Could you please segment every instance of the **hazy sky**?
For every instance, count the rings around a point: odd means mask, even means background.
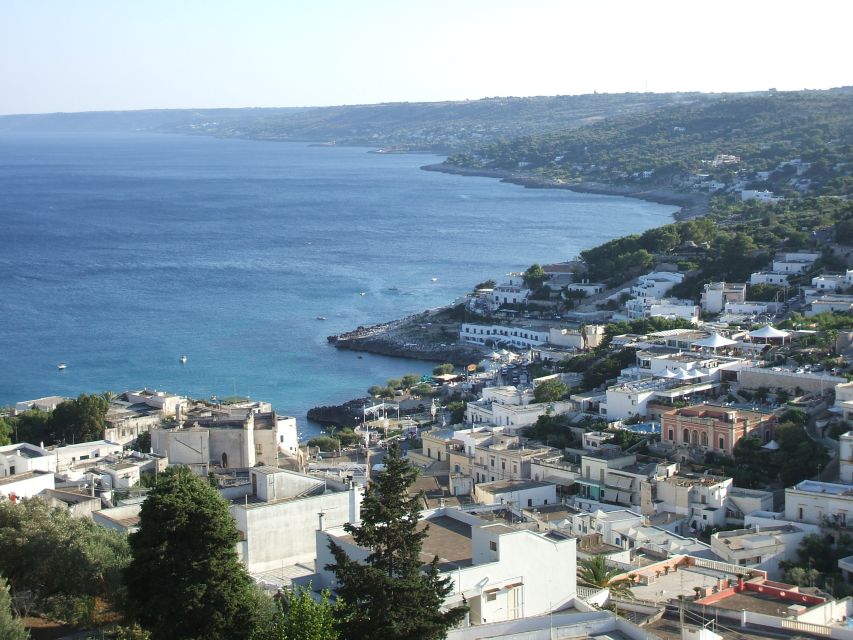
[[[718,0],[707,2],[692,0],[340,0],[0,0],[0,114],[92,110],[197,107],[295,106],[481,98],[500,95],[528,96],[598,92],[699,90],[706,91],[820,88],[852,84],[850,33],[853,4],[845,0]]]

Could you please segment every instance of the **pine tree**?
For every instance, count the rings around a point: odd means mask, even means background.
[[[0,637],[4,640],[26,640],[30,637],[20,620],[13,614],[11,606],[11,598],[8,584],[4,578],[0,577]]]
[[[367,488],[361,509],[361,525],[344,525],[358,545],[371,551],[364,563],[351,560],[333,540],[329,544],[336,563],[326,566],[335,573],[338,585],[336,591],[342,602],[339,611],[339,628],[345,640],[359,640],[371,638],[437,640],[445,637],[447,631],[464,617],[467,607],[457,607],[442,611],[444,600],[452,591],[451,580],[440,576],[437,557],[424,569],[420,556],[423,542],[428,534],[428,527],[418,529],[422,496],[408,496],[408,488],[417,477],[417,470],[401,456],[397,445],[391,447],[384,460],[386,469]]]
[[[133,559],[125,574],[130,612],[152,635],[152,640],[240,640],[250,637],[254,630],[257,610],[257,594],[244,567],[238,558],[235,549],[239,536],[226,502],[213,487],[184,467],[172,467],[162,474],[140,510],[140,529],[129,537]]]

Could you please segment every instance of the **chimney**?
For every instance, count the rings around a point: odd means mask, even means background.
[[[357,484],[354,480],[350,485],[349,492],[349,521],[353,524],[359,524],[360,522],[361,495]]]
[[[319,524],[319,530],[324,532],[325,528],[325,512],[320,511],[322,512],[318,512]]]

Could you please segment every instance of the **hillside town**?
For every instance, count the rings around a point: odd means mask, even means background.
[[[212,482],[228,506],[240,537],[235,552],[258,586],[273,593],[296,588],[335,590],[330,540],[356,561],[367,555],[344,528],[359,525],[366,485],[385,472],[384,460],[393,446],[420,474],[408,492],[420,501],[424,562],[437,557],[438,572],[453,585],[444,606],[466,605],[466,616],[447,638],[508,637],[558,628],[565,638],[581,631],[593,637],[666,638],[675,622],[726,638],[730,631],[853,639],[853,546],[847,513],[853,513],[852,331],[824,329],[818,322],[853,309],[853,271],[825,272],[818,252],[780,252],[747,282],[706,282],[699,303],[667,296],[686,276],[665,263],[617,288],[577,276],[577,261],[547,265],[477,289],[464,303],[473,320],[459,323],[458,341],[481,351],[481,360],[462,368],[437,367],[432,375],[410,376],[361,401],[355,425],[300,444],[295,417],[282,415],[267,402],[243,399],[197,401],[161,390],[140,389],[105,397],[101,438],[85,442],[15,442],[0,448],[0,495],[13,504],[35,498],[123,535],[138,531],[142,507],[159,474],[176,465]],[[18,424],[78,401],[60,396],[20,401],[5,416]],[[779,292],[773,301],[750,300],[750,290],[769,284]]]

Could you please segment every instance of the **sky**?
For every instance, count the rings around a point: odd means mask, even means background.
[[[564,95],[597,92],[725,91],[818,89],[853,84],[849,30],[853,17],[853,4],[844,0],[714,0],[515,0],[0,0],[0,114],[162,108],[313,106],[406,101],[462,100],[496,96]]]

